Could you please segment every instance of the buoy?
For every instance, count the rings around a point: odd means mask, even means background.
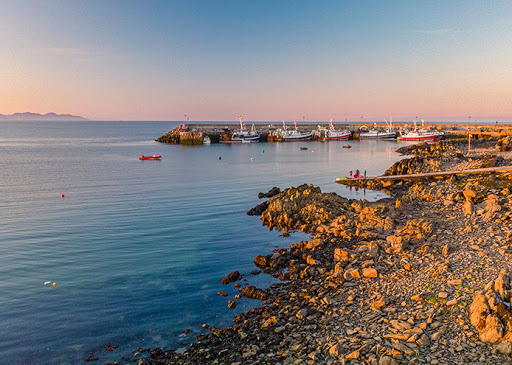
[[[262,153],[264,153],[264,149],[262,149]]]
[[[61,197],[64,198],[65,196],[65,194],[61,194]]]
[[[253,158],[251,158],[251,161],[253,161]]]
[[[51,285],[56,286],[56,283],[55,282]]]
[[[230,164],[231,164],[231,162],[227,163]]]
[[[221,156],[219,156],[219,160],[221,160]]]

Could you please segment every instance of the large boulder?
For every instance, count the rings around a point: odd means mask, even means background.
[[[511,355],[512,349],[512,310],[510,309],[511,287],[511,276],[508,271],[502,270],[497,279],[488,283],[483,291],[477,293],[470,308],[470,320],[472,325],[478,330],[481,341],[486,343],[499,344],[498,349],[508,355]]]
[[[268,200],[268,207],[261,215],[262,219],[262,223],[270,228],[283,229],[300,229],[305,232],[314,232],[318,226],[329,224],[332,220],[340,215],[343,210],[350,207],[349,201],[341,197],[334,193],[322,193],[320,188],[310,185],[304,184],[300,186],[287,189]]]

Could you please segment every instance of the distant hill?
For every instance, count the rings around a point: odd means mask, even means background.
[[[24,113],[15,113],[10,115],[6,115],[0,114],[0,121],[86,121],[89,120],[80,116],[76,116],[68,114],[61,114],[51,113],[43,114],[26,112]]]

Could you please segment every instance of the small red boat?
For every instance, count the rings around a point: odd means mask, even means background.
[[[160,160],[161,158],[161,156],[157,156],[155,155],[151,156],[147,156],[141,155],[139,158],[139,160]]]

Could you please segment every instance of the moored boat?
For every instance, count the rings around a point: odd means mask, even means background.
[[[311,140],[312,136],[312,132],[304,132],[306,133],[300,132],[297,128],[296,123],[294,123],[295,127],[294,129],[289,129],[288,130],[283,120],[283,129],[282,133],[283,141],[287,142],[302,141],[306,141]]]
[[[386,129],[377,128],[376,123],[372,129],[369,129],[366,127],[361,128],[359,132],[359,139],[380,139],[378,140],[386,139],[395,139],[397,136],[397,132],[392,129],[392,120],[390,119],[389,125],[386,120]]]
[[[211,144],[211,140],[209,136],[205,136],[203,139],[203,144]]]
[[[337,130],[333,127],[332,118],[329,122],[329,126],[325,131],[325,139],[326,141],[331,140],[340,140],[347,139],[351,136],[351,132],[348,130]]]
[[[233,132],[231,139],[231,143],[252,143],[259,142],[260,137],[260,133],[256,129],[254,123],[249,131],[243,124],[243,120],[242,116],[239,117],[240,125],[240,129]]]
[[[155,155],[151,156],[147,156],[141,155],[139,158],[139,160],[160,160],[161,158],[161,156],[157,156]]]
[[[416,120],[414,123],[414,128],[411,130],[406,130],[401,131],[401,134],[399,138],[405,141],[437,141],[441,139],[443,134],[437,131],[430,131],[424,128],[418,130],[416,126]],[[423,125],[423,120],[422,123]]]

